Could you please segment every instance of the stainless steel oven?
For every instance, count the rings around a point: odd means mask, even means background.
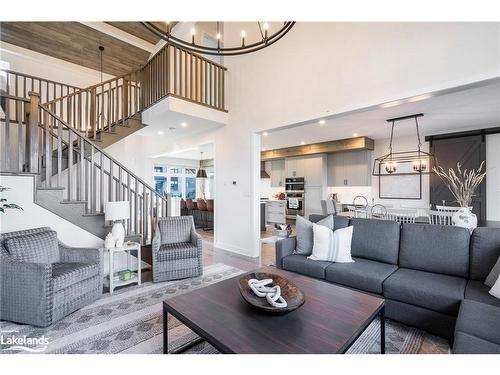
[[[291,178],[285,178],[286,194],[287,203],[286,206],[286,215],[287,219],[295,219],[297,215],[304,216],[305,212],[305,181],[303,177],[295,177]]]
[[[286,178],[285,181],[285,189],[287,193],[290,192],[304,192],[305,190],[305,179],[302,177],[295,177],[291,178]]]

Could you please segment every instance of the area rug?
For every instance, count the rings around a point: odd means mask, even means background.
[[[20,325],[7,322],[0,322],[0,330],[5,331],[16,331],[15,336],[40,337],[45,336],[50,343],[39,353],[68,354],[159,354],[163,352],[162,343],[162,300],[203,287],[243,273],[241,270],[222,264],[205,267],[203,277],[162,283],[146,283],[140,286],[128,287],[117,291],[112,296],[108,294],[92,304],[72,314],[50,327],[44,329],[26,325]],[[386,352],[394,354],[445,353],[450,352],[447,341],[428,334],[422,331],[386,319]],[[169,352],[176,351],[181,348],[190,347],[183,353],[190,354],[217,354],[217,350],[200,338],[175,318],[169,315],[168,328]],[[347,351],[351,354],[380,354],[380,324],[376,319]],[[0,354],[17,353],[28,353],[22,350],[9,350],[8,345],[1,345]]]

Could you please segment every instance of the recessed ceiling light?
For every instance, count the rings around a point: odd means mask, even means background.
[[[353,133],[352,137],[353,135],[353,137],[357,137],[360,135],[357,133]]]
[[[263,132],[262,135],[264,136],[268,136],[268,133],[267,132]]]
[[[181,125],[182,127],[186,127],[189,125],[185,122],[182,122]]]
[[[322,119],[317,122],[321,125],[324,125],[325,124],[325,120],[323,119]]]
[[[158,131],[158,135],[163,135],[164,133],[164,131]]]
[[[305,145],[305,142],[303,141],[302,140],[300,144],[302,145]]]

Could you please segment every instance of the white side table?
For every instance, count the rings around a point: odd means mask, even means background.
[[[127,285],[134,283],[141,284],[141,244],[134,242],[126,243],[120,248],[115,247],[108,249],[103,249],[109,252],[109,267],[110,271],[109,276],[109,291],[111,295],[116,287]],[[133,272],[133,276],[128,280],[124,281],[120,280],[118,281],[114,281],[114,255],[117,253],[128,252],[136,250],[137,252],[137,271]],[[130,254],[128,254],[127,259],[127,268],[130,268],[129,262]]]

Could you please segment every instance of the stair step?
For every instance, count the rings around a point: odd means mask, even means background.
[[[36,187],[37,190],[65,190],[65,188],[63,187]]]
[[[59,203],[63,204],[87,204],[87,201],[73,200],[64,200]]]
[[[103,216],[106,214],[98,212],[92,213],[89,212],[82,215],[85,217],[94,216]]]

